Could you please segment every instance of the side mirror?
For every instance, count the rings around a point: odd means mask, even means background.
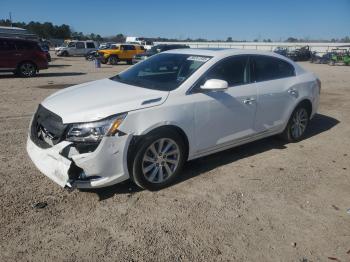
[[[223,80],[217,79],[208,79],[201,87],[201,89],[205,90],[220,91],[226,90],[228,87],[228,82]]]

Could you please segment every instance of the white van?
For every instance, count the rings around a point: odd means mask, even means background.
[[[57,56],[83,56],[87,54],[88,52],[92,51],[97,50],[98,45],[96,42],[89,40],[91,41],[84,41],[72,40],[60,47],[55,48],[55,52]]]
[[[141,37],[132,37],[128,36],[127,38],[126,36],[126,41],[124,42],[131,44],[137,44],[141,45],[147,50],[151,49],[153,46],[154,45],[153,42],[145,38]]]

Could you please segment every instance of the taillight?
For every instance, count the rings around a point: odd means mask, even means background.
[[[41,57],[45,59],[47,59],[46,52],[42,51],[40,51],[38,52]]]
[[[321,93],[321,83],[320,79],[317,78],[316,80],[317,84],[319,87],[319,93]]]

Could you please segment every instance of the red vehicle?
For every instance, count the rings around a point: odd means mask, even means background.
[[[39,70],[46,69],[48,68],[48,63],[46,54],[41,48],[38,43],[34,41],[14,38],[0,38],[0,72],[12,72],[19,76],[26,77],[32,77],[36,75]]]

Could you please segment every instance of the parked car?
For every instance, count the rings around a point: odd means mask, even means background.
[[[294,61],[309,61],[311,58],[311,52],[309,46],[303,46],[305,47],[301,47],[289,52],[288,52],[287,56]]]
[[[97,44],[93,41],[80,41],[74,40],[69,42],[65,45],[64,46],[55,48],[55,52],[57,56],[84,56],[89,52],[95,50],[97,50]]]
[[[274,51],[274,52],[283,56],[288,57],[288,51],[289,53],[288,47],[283,47],[284,46],[280,47],[277,47]]]
[[[142,46],[147,50],[151,49],[152,48],[154,44],[152,40],[142,37],[137,37],[127,36],[125,42],[128,44],[137,44]]]
[[[179,44],[161,44],[159,45],[153,46],[150,50],[146,50],[146,52],[144,53],[135,55],[133,59],[133,63],[137,63],[146,59],[158,53],[174,49],[176,49],[191,48],[187,45]]]
[[[99,55],[98,51],[100,50],[104,50],[113,48],[114,45],[118,45],[117,44],[109,42],[107,43],[102,43],[97,50],[94,50],[90,51],[85,55],[85,59],[89,61],[91,61],[93,60],[97,57],[99,57]]]
[[[59,91],[45,99],[39,106],[30,125],[27,147],[28,154],[39,170],[62,187],[94,188],[107,186],[121,182],[129,178],[139,186],[151,190],[158,190],[171,184],[179,177],[185,162],[194,159],[279,133],[288,142],[296,142],[303,139],[310,120],[317,112],[320,95],[321,83],[317,77],[289,59],[274,53],[254,50],[232,50],[179,49],[163,52],[133,66],[113,77],[79,85]]]
[[[107,49],[111,48],[112,45],[117,44],[114,42],[105,42],[107,43],[102,43],[99,45],[99,49]]]
[[[350,65],[350,52],[348,49],[342,48],[332,49],[332,54],[329,61],[329,65],[335,65],[337,64],[348,65],[346,66]]]
[[[13,73],[23,77],[32,77],[36,75],[39,70],[47,69],[48,67],[47,55],[41,48],[36,41],[27,40],[15,38],[0,38],[0,71],[3,72],[13,72]]]
[[[310,61],[311,63],[320,64],[329,64],[330,60],[331,62],[331,57],[333,56],[334,52],[325,52],[327,53],[321,52],[315,52],[317,51],[313,52],[312,53]]]
[[[114,44],[110,49],[106,49],[100,50],[97,52],[100,54],[101,58],[101,63],[105,64],[108,63],[112,65],[116,65],[120,61],[125,61],[129,64],[132,64],[132,60],[135,55],[140,54],[145,52],[145,50],[142,46],[138,45],[126,44]]]

